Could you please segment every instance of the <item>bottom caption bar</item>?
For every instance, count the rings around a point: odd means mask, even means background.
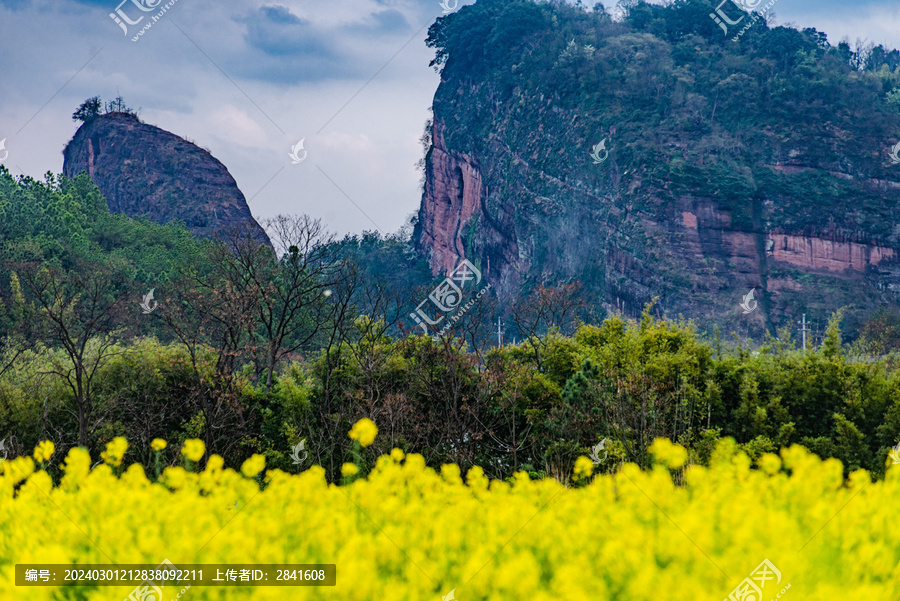
[[[204,586],[336,586],[336,564],[180,564],[176,566],[167,559],[158,565],[146,564],[100,564],[80,565],[58,564],[15,564],[15,586],[136,586],[137,599],[141,599],[139,588],[148,593],[152,591],[160,593],[163,587]]]

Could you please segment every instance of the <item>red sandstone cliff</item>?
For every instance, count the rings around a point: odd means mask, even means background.
[[[433,145],[427,163],[424,197],[419,216],[420,233],[417,243],[428,253],[434,275],[450,273],[460,260],[467,258],[478,264],[487,277],[493,277],[496,283],[504,268],[517,267],[518,251],[515,233],[511,227],[507,230],[485,210],[489,191],[485,188],[477,161],[463,153],[452,152],[447,149],[444,137],[444,123],[435,118],[432,131]]]
[[[86,171],[106,199],[111,211],[134,216],[145,216],[160,224],[180,218],[195,235],[209,237],[238,224],[245,224],[252,228],[260,239],[268,243],[268,237],[254,219],[243,194],[224,165],[204,150],[176,135],[140,121],[137,117],[126,113],[108,113],[84,123],[66,147],[64,153],[64,172],[69,178]]]

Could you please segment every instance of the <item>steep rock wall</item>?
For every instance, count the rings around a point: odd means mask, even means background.
[[[435,274],[448,271],[462,257],[482,266],[502,298],[511,302],[539,286],[581,282],[589,303],[635,316],[654,298],[661,313],[692,318],[704,329],[715,325],[756,338],[799,319],[802,312],[822,322],[836,309],[851,305],[862,315],[884,305],[898,305],[900,262],[900,169],[887,157],[900,129],[900,114],[884,100],[884,90],[863,77],[811,31],[768,31],[764,23],[740,45],[721,43],[721,31],[692,20],[682,22],[690,31],[656,25],[681,20],[686,3],[645,9],[660,16],[613,23],[602,10],[590,12],[556,3],[476,3],[438,21],[430,31],[442,77],[433,101],[434,127],[415,242],[429,256]],[[772,63],[768,34],[792,46]],[[746,314],[740,305],[749,290],[755,290],[760,308]],[[828,90],[809,82],[813,70],[830,81]]]
[[[124,113],[110,113],[85,122],[65,148],[63,172],[70,177],[86,171],[107,201],[111,211],[134,216],[145,216],[158,224],[181,219],[196,236],[211,237],[236,225],[243,224],[251,228],[259,239],[269,243],[268,237],[253,217],[245,198],[225,166],[206,151],[176,135],[140,121],[137,117]]]
[[[462,152],[449,151],[444,138],[445,125],[441,119],[434,119],[432,133],[433,146],[428,156],[424,195],[428,202],[423,202],[419,215],[419,231],[417,238],[419,246],[428,253],[434,275],[448,273],[464,258],[474,259],[483,271],[497,283],[511,267],[518,267],[519,252],[514,229],[508,224],[510,216],[505,214],[493,217],[487,207],[489,192],[485,187],[480,166],[476,160]],[[505,277],[516,280],[515,274],[506,273]]]

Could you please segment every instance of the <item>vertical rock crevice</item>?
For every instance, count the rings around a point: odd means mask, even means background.
[[[432,136],[433,144],[426,162],[425,185],[419,215],[419,230],[416,237],[417,246],[428,256],[435,275],[448,273],[464,258],[486,269],[489,260],[494,275],[499,277],[505,269],[518,259],[518,251],[514,240],[507,235],[487,213],[487,197],[481,168],[477,160],[463,152],[448,150],[444,137],[444,122],[435,117]]]

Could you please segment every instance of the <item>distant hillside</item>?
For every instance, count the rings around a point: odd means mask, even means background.
[[[237,224],[248,223],[257,230],[260,238],[268,241],[266,234],[253,218],[244,196],[225,166],[206,151],[176,135],[142,122],[133,114],[116,112],[98,116],[85,122],[64,150],[64,172],[69,178],[86,171],[106,199],[111,211],[133,216],[145,216],[155,222],[163,224],[176,219],[181,219],[195,235],[208,238]]]
[[[535,285],[582,281],[593,302],[634,315],[656,295],[661,311],[755,336],[793,322],[803,311],[818,319],[847,304],[859,315],[896,302],[900,281],[900,169],[888,155],[900,138],[900,53],[877,47],[855,51],[845,44],[833,47],[814,29],[771,28],[747,15],[727,36],[712,17],[716,2],[677,0],[667,7],[635,3],[622,23],[613,22],[599,3],[593,12],[555,2],[481,0],[435,22],[428,39],[442,78],[433,103],[432,147],[426,158],[426,181],[415,239],[437,273],[449,270],[463,256],[477,263],[501,293],[511,297]],[[746,316],[738,304],[752,288],[759,307]]]

